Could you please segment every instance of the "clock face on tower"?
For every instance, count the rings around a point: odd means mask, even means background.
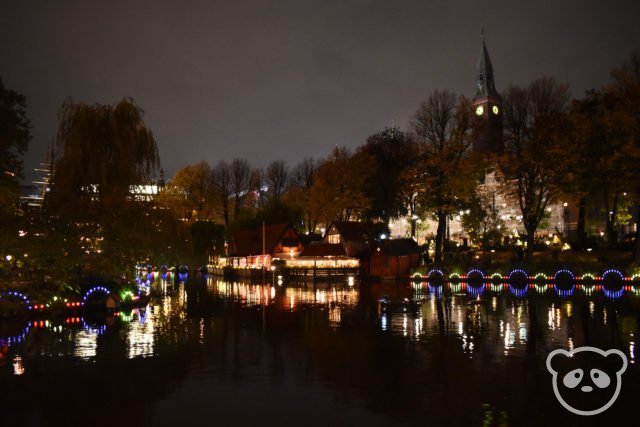
[[[498,106],[494,105],[492,108],[492,111],[494,115],[497,115],[499,113],[499,109]]]
[[[477,107],[475,111],[476,115],[480,116],[481,115],[483,114],[484,110],[483,105],[482,107],[481,105]]]

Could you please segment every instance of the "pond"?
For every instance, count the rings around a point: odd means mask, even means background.
[[[174,286],[161,283],[162,296],[156,297],[144,308],[95,317],[78,315],[66,318],[0,321],[0,424],[15,426],[28,425],[290,425],[588,425],[637,423],[636,403],[640,397],[640,371],[636,365],[640,297],[628,291],[614,298],[602,292],[575,291],[570,296],[545,288],[513,293],[505,286],[485,285],[479,292],[464,285],[323,283],[260,285],[199,277]],[[556,399],[545,360],[553,349],[571,349],[586,345],[622,351],[628,360],[618,400],[601,415],[584,417],[570,413]]]

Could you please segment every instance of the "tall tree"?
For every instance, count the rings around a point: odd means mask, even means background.
[[[640,263],[640,175],[637,165],[640,160],[640,51],[634,51],[621,67],[617,68],[611,72],[615,83],[608,89],[620,100],[616,112],[621,129],[624,142],[624,155],[629,162],[633,163],[631,179],[629,183],[631,188],[629,193],[633,195],[636,227],[635,234],[635,241],[633,253],[633,259],[635,263]]]
[[[435,91],[422,103],[410,122],[421,151],[421,166],[424,183],[420,198],[424,206],[432,212],[438,223],[435,245],[435,263],[441,263],[443,258],[447,219],[459,208],[461,200],[469,196],[468,187],[475,184],[472,179],[476,176],[470,172],[476,171],[468,161],[471,142],[471,105],[464,97],[457,98],[454,93],[447,91]]]
[[[319,220],[327,224],[333,221],[347,221],[362,217],[363,212],[370,207],[370,202],[364,191],[366,175],[372,166],[372,159],[366,156],[353,156],[346,147],[335,147],[330,156],[321,163],[315,176],[314,183],[310,191],[310,202],[311,209]]]
[[[207,162],[201,160],[201,162],[181,168],[177,172],[169,184],[164,187],[159,198],[164,199],[165,203],[177,213],[179,217],[191,221],[204,221],[214,219],[216,201],[215,198],[214,179],[213,172]]]
[[[627,191],[631,192],[630,180],[636,168],[631,155],[633,151],[629,149],[625,135],[625,123],[618,111],[621,100],[612,90],[588,90],[584,99],[573,101],[571,111],[571,133],[567,141],[572,155],[567,157],[570,163],[566,190],[577,196],[579,208],[577,230],[579,246],[583,246],[586,238],[586,211],[588,202],[603,208],[606,220],[605,225],[608,243],[613,246],[617,241],[616,231],[622,211],[622,200]]]
[[[131,99],[124,99],[114,105],[88,105],[67,100],[63,105],[60,114],[57,142],[61,156],[56,164],[53,193],[57,201],[57,207],[68,212],[75,211],[81,206],[95,214],[114,212],[130,199],[130,186],[149,183],[159,163],[158,151],[155,140],[151,131],[143,121],[143,110]]]
[[[317,219],[311,205],[310,191],[314,183],[318,167],[318,162],[312,158],[305,158],[293,168],[291,175],[291,187],[285,196],[285,201],[293,207],[301,212],[303,217],[303,224],[304,230],[308,233],[313,233],[316,227]]]
[[[378,218],[388,225],[390,218],[397,218],[406,213],[406,207],[403,200],[401,188],[401,173],[415,161],[415,155],[414,144],[411,137],[393,126],[368,137],[366,144],[358,148],[355,156],[364,155],[373,160],[373,168],[366,174],[365,193],[371,201],[371,207],[364,213],[369,219]]]
[[[21,157],[27,149],[31,134],[31,125],[26,113],[26,99],[23,95],[6,88],[0,78],[0,215],[7,215],[13,212],[19,196],[19,185],[18,178],[22,176],[22,161]]]
[[[282,160],[275,160],[268,165],[265,172],[265,181],[268,187],[268,192],[272,199],[279,200],[283,196],[287,189],[289,184],[289,175],[290,173],[289,168],[286,162]]]
[[[500,164],[503,190],[518,203],[523,219],[523,223],[527,234],[526,254],[529,259],[533,253],[536,232],[546,213],[546,208],[560,195],[562,182],[569,168],[565,143],[568,130],[567,107],[569,98],[568,87],[549,77],[544,77],[533,81],[526,89],[511,85],[503,96],[505,142],[505,152]]]
[[[230,223],[230,206],[229,202],[232,196],[232,178],[231,167],[226,161],[220,161],[213,170],[213,183],[216,195],[222,208],[225,227],[228,230]]]
[[[231,186],[234,199],[234,204],[233,211],[235,220],[239,214],[249,190],[252,173],[252,169],[247,160],[236,158],[231,162]]]
[[[159,161],[156,143],[151,131],[144,122],[142,109],[131,99],[124,99],[114,105],[96,105],[77,104],[67,99],[61,110],[58,134],[58,144],[61,155],[56,164],[50,207],[56,214],[55,228],[65,228],[65,252],[78,270],[84,274],[98,274],[118,280],[122,275],[123,270],[146,258],[165,263],[175,261],[189,240],[183,225],[165,209],[153,209],[155,202],[132,197],[132,186],[150,184]]]

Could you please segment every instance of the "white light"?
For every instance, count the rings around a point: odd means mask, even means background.
[[[387,238],[387,235],[383,233],[380,235],[380,239],[384,240],[385,239]]]
[[[11,256],[13,255],[8,255],[5,257],[6,261],[11,261],[13,257]]]

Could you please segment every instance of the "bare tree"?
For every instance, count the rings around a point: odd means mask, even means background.
[[[313,214],[313,210],[310,203],[310,191],[313,186],[319,165],[317,161],[312,158],[305,158],[292,169],[291,174],[291,188],[287,195],[288,201],[294,206],[300,210],[303,214],[304,227],[308,233],[313,233],[316,227],[317,219]]]
[[[289,182],[289,174],[290,176],[289,168],[286,162],[282,160],[277,160],[271,162],[267,167],[265,173],[265,181],[269,189],[269,192],[272,200],[279,200],[287,189]]]
[[[508,88],[503,98],[505,141],[505,153],[500,165],[502,172],[503,189],[517,201],[523,218],[523,222],[527,235],[527,258],[532,256],[536,230],[546,213],[546,208],[557,196],[567,168],[564,163],[568,157],[562,151],[564,145],[562,141],[567,133],[568,122],[566,112],[569,99],[568,87],[549,77],[544,77],[534,81],[526,88],[512,86]]]
[[[233,218],[236,219],[238,216],[242,207],[243,202],[249,190],[252,170],[251,167],[246,159],[235,158],[231,164],[231,184],[234,200]]]
[[[217,166],[213,170],[213,181],[216,194],[220,201],[223,211],[225,226],[228,230],[230,220],[229,217],[229,201],[232,196],[232,180],[231,167],[226,161],[220,161]]]
[[[305,189],[310,189],[313,184],[314,179],[316,172],[318,168],[318,163],[314,158],[309,157],[304,159],[293,168],[291,175],[292,185]]]
[[[454,93],[447,91],[435,91],[421,105],[410,122],[421,152],[421,157],[416,175],[424,177],[423,185],[419,196],[421,204],[433,212],[438,224],[436,235],[435,259],[436,263],[442,262],[446,230],[447,218],[458,209],[460,201],[467,196],[469,186],[474,185],[471,165],[465,162],[468,157],[471,140],[471,110],[469,102],[464,97],[457,98]]]

